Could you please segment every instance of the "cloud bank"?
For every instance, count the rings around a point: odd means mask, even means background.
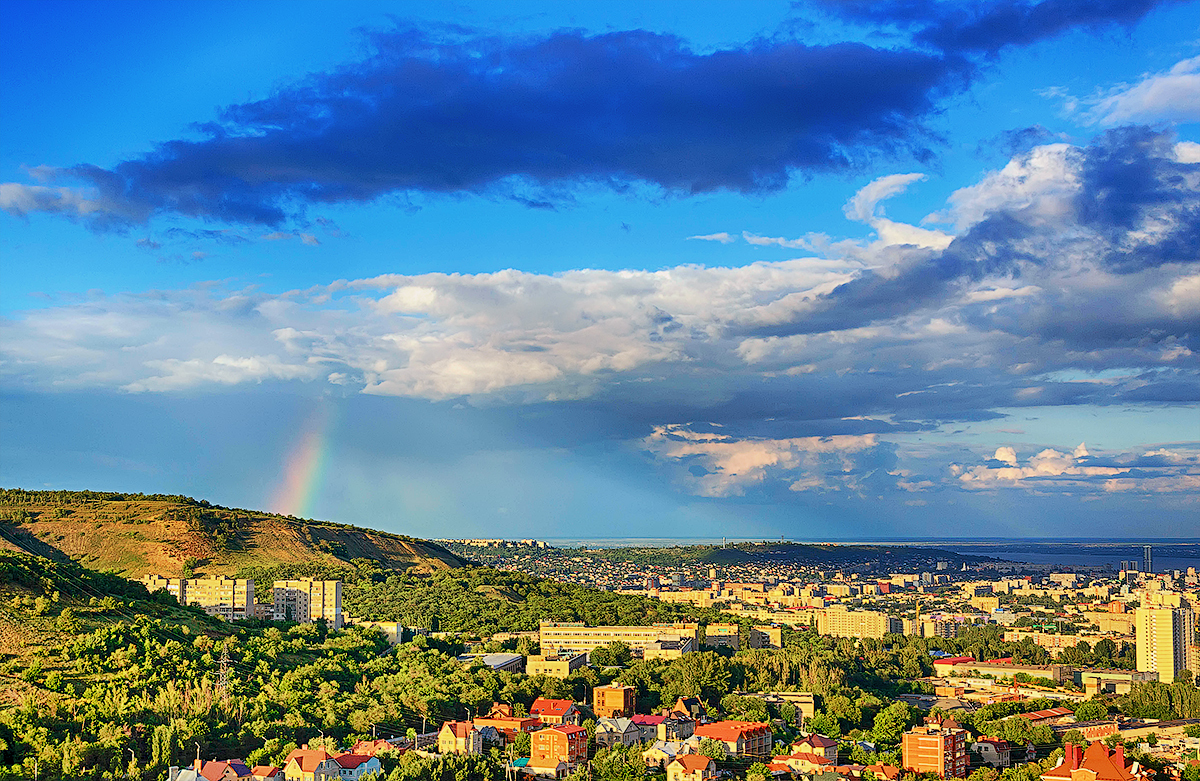
[[[979,462],[956,460],[961,472],[901,462],[896,442],[904,434],[997,417],[1001,408],[1138,403],[1195,404],[1200,398],[1200,162],[1169,135],[1138,127],[1108,132],[1087,145],[1051,144],[1032,148],[953,195],[929,221],[946,226],[944,231],[888,221],[878,205],[919,180],[911,173],[882,177],[864,187],[846,206],[847,216],[876,226],[876,237],[828,243],[826,253],[738,267],[679,266],[659,271],[578,269],[551,275],[508,270],[484,274],[383,275],[278,294],[213,286],[59,303],[3,320],[0,375],[6,388],[101,388],[146,394],[285,383],[319,392],[359,393],[486,405],[572,405],[624,421],[638,447],[702,496],[739,496],[761,491],[919,492],[950,484],[961,490],[1007,488],[1124,490],[1125,485],[1185,491],[1196,469],[1194,459],[1162,466],[1128,454],[1066,456],[1057,442],[1022,463],[1014,449]],[[737,234],[724,231],[698,237],[723,243]],[[789,245],[742,231],[744,241]]]

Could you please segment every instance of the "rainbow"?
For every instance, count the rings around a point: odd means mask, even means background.
[[[328,435],[332,426],[332,415],[328,404],[321,404],[310,417],[286,457],[280,478],[269,506],[273,512],[304,518],[311,517],[324,477],[324,469],[328,459],[329,443]]]

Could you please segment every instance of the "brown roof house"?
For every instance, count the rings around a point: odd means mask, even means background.
[[[717,778],[717,770],[715,762],[709,757],[697,754],[685,754],[678,756],[667,765],[667,781],[711,781]]]

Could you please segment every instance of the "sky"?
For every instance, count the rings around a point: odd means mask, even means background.
[[[831,0],[704,2],[23,2],[0,0],[0,486],[177,494],[426,537],[784,537],[801,540],[894,537],[1196,537],[1200,528],[1200,2],[1140,0]]]

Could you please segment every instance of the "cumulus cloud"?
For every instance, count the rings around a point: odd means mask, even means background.
[[[389,194],[469,193],[512,198],[536,208],[552,208],[583,186],[628,190],[632,184],[682,196],[722,190],[753,193],[782,189],[794,173],[848,170],[880,155],[929,157],[924,120],[935,112],[941,97],[962,87],[970,68],[961,60],[924,52],[851,43],[813,46],[785,39],[757,39],[741,46],[701,54],[675,36],[633,30],[594,35],[569,30],[541,37],[503,38],[454,30],[402,29],[373,35],[371,56],[329,72],[316,73],[263,99],[226,107],[215,121],[197,125],[200,140],[174,140],[108,169],[86,164],[38,171],[57,190],[11,185],[3,203],[13,213],[54,212],[102,227],[167,214],[277,227],[315,204],[368,202]]]
[[[893,466],[892,447],[880,442],[877,435],[812,437],[781,439],[738,439],[724,434],[697,432],[685,425],[658,426],[640,444],[656,458],[678,467],[681,478],[688,488],[699,495],[713,497],[741,495],[770,481],[782,481],[792,491],[861,491],[872,476]]]
[[[1089,113],[1090,119],[1103,125],[1162,122],[1191,123],[1200,122],[1200,57],[1194,57],[1180,62],[1164,73],[1149,75],[1138,83],[1095,101]]]
[[[1188,453],[1162,449],[1138,453],[1133,451],[1093,454],[1082,443],[1069,454],[1052,448],[1046,448],[1028,456],[1022,463],[1013,447],[1005,446],[998,449],[990,463],[976,464],[951,464],[950,473],[960,486],[969,490],[990,490],[1014,488],[1043,493],[1109,493],[1113,492],[1164,493],[1180,493],[1193,492],[1200,488],[1200,448]]]

